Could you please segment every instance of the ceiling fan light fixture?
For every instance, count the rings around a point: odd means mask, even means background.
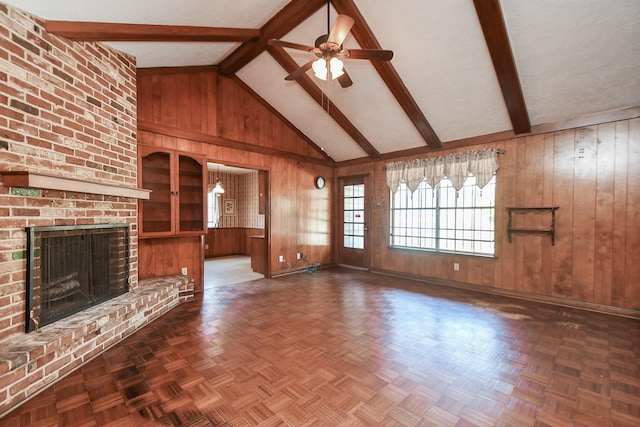
[[[331,1],[327,0],[327,33],[316,38],[315,47],[274,39],[268,41],[268,45],[299,50],[314,54],[318,59],[311,59],[288,74],[284,79],[288,81],[296,80],[305,74],[311,68],[316,78],[325,81],[329,78],[333,80],[337,79],[343,89],[349,87],[354,83],[344,69],[344,65],[340,58],[348,58],[375,61],[390,61],[393,56],[393,51],[378,49],[342,49],[342,45],[355,23],[354,19],[346,15],[338,15],[332,28],[330,28],[330,17]]]
[[[327,80],[327,76],[328,72],[327,67],[327,62],[324,58],[320,58],[312,63],[312,68],[316,77],[322,80]],[[339,58],[334,57],[329,60],[329,67],[331,74],[331,79],[333,80],[339,77],[344,74],[344,64]]]
[[[322,58],[320,58],[313,62],[312,67],[313,70],[316,77],[322,80],[326,80],[327,78],[327,71],[326,60]]]
[[[339,77],[344,74],[344,65],[342,61],[336,57],[330,59],[329,66],[331,71],[331,75],[332,79],[335,79]]]

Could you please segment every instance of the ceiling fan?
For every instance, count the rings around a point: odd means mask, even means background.
[[[343,49],[342,44],[349,33],[355,21],[347,15],[338,15],[332,29],[330,31],[330,0],[327,0],[327,34],[319,36],[315,42],[315,47],[274,39],[268,41],[269,45],[306,51],[314,54],[316,58],[309,61],[285,77],[285,80],[291,81],[297,79],[310,69],[313,69],[315,75],[322,80],[330,80],[337,79],[343,89],[354,84],[344,68],[341,58],[348,59],[360,59],[380,61],[390,61],[393,56],[393,51],[378,49]]]

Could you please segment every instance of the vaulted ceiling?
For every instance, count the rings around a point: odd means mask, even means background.
[[[529,133],[532,129],[605,112],[638,111],[640,99],[640,0],[593,0],[571,1],[543,0],[332,0],[327,23],[327,0],[182,0],[178,1],[136,0],[87,1],[81,0],[0,0],[47,20],[47,30],[70,39],[101,41],[136,56],[138,68],[161,67],[216,66],[221,75],[236,76],[337,162],[383,158],[469,144],[485,139]],[[335,81],[325,82],[314,77],[311,70],[295,81],[284,81],[285,76],[314,57],[311,53],[267,45],[272,38],[313,46],[315,39],[326,32],[339,13],[352,17],[356,21],[344,43],[344,48],[383,48],[395,52],[391,62],[345,59],[345,67],[354,85],[344,89]]]

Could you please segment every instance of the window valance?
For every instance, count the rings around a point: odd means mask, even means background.
[[[503,151],[492,147],[488,149],[460,152],[438,157],[391,162],[386,164],[386,181],[393,194],[396,192],[400,183],[404,182],[413,193],[417,189],[421,181],[425,180],[432,188],[443,179],[447,177],[457,191],[461,189],[469,174],[473,174],[476,179],[476,185],[482,189],[491,179],[499,167],[498,154]]]

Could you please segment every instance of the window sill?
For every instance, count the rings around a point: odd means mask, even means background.
[[[387,246],[388,249],[394,251],[406,252],[419,253],[426,253],[434,255],[453,256],[472,257],[476,258],[495,259],[499,258],[495,255],[470,253],[468,252],[439,251],[435,250],[422,248],[416,248],[397,246]]]

